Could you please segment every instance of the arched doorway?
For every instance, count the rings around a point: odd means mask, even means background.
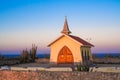
[[[73,63],[74,61],[72,53],[68,47],[66,46],[64,46],[60,51],[58,55],[57,63],[59,64],[63,64],[68,63],[66,64],[70,63]]]

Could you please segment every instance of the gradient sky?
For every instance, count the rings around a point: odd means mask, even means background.
[[[34,43],[38,46],[38,53],[49,53],[50,49],[46,46],[61,35],[61,29],[62,31],[65,16],[67,16],[68,24],[70,29],[72,33],[71,35],[75,35],[80,37],[90,42],[96,46],[92,48],[92,53],[99,53],[103,52],[108,53],[120,52],[120,0],[0,0],[0,52],[3,53],[10,53],[10,51],[14,52],[15,51],[19,53],[24,49],[26,48],[30,49],[33,42]]]

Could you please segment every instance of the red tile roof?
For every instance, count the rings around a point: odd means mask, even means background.
[[[95,46],[90,43],[76,36],[70,35],[68,35],[68,36],[81,43],[84,45],[94,46],[93,47]]]

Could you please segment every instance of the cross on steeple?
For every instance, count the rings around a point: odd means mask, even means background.
[[[64,29],[60,32],[67,35],[69,35],[71,32],[69,29],[67,21],[67,17],[65,15],[65,20],[63,28]]]

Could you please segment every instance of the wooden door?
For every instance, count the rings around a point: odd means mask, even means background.
[[[74,62],[72,53],[68,47],[66,46],[64,46],[60,51],[58,55],[58,62],[57,60],[58,64],[70,63],[73,63]]]

